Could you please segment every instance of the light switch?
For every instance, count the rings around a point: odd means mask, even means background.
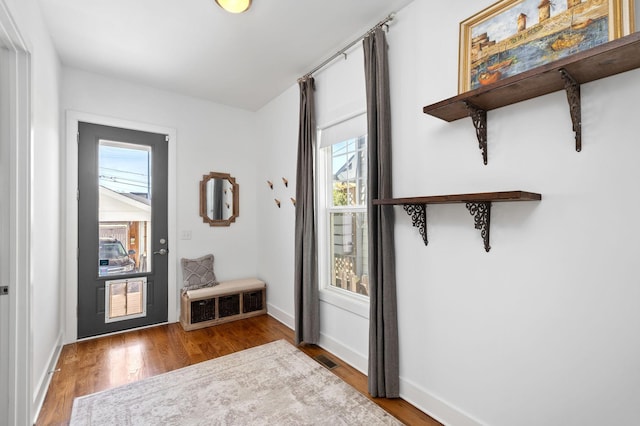
[[[189,230],[183,230],[181,233],[181,239],[184,240],[190,240],[192,237],[192,232]]]

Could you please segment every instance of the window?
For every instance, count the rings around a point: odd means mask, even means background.
[[[321,209],[325,226],[321,227],[323,234],[320,239],[320,250],[324,251],[320,259],[327,259],[322,263],[325,273],[320,273],[328,287],[362,295],[368,296],[368,243],[367,198],[367,152],[366,115],[362,114],[321,131],[321,146],[319,155],[324,164],[320,196],[324,196],[324,208]]]

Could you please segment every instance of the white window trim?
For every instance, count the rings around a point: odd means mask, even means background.
[[[326,150],[319,148],[316,151],[316,205],[318,214],[317,218],[318,254],[318,268],[319,296],[320,300],[368,320],[370,304],[369,297],[343,289],[334,287],[330,285],[328,238],[329,220],[329,211],[347,210],[340,207],[329,207],[330,202],[328,189],[329,184],[326,178],[329,161]],[[318,147],[320,144],[323,130],[366,113],[364,109],[319,127],[317,133]],[[347,209],[351,211],[360,210],[366,212],[367,208],[364,206]]]

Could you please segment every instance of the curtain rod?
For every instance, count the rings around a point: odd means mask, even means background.
[[[319,65],[314,68],[303,76],[298,79],[298,83],[299,82],[309,77],[330,63],[339,56],[344,55],[346,56],[346,51],[369,35],[371,33],[377,29],[393,21],[395,17],[395,13],[393,12],[361,36],[356,39],[330,57]]]

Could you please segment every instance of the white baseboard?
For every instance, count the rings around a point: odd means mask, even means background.
[[[275,319],[291,329],[294,329],[294,317],[269,303],[267,303],[267,313]]]
[[[320,338],[319,346],[333,354],[357,370],[366,375],[368,374],[368,356],[359,353],[340,342],[326,335],[321,333]]]
[[[445,425],[460,426],[481,426],[484,424],[461,410],[433,395],[424,389],[410,381],[400,377],[400,397],[413,405]]]
[[[32,403],[32,412],[34,416],[32,424],[36,424],[36,422],[43,404],[56,366],[60,356],[63,345],[63,334],[61,331],[58,336],[54,347],[51,353],[47,364],[47,368],[43,371],[36,385]]]

